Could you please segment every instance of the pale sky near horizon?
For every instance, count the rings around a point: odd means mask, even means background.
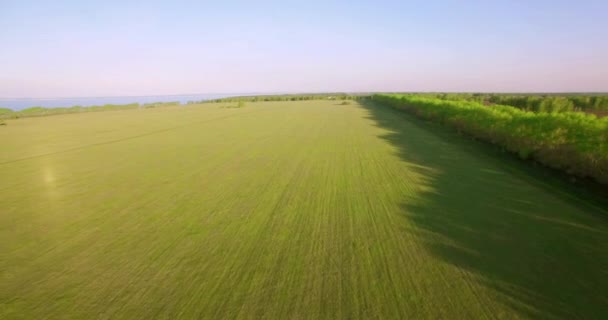
[[[596,92],[608,90],[608,1],[516,0],[504,1],[319,1],[28,1],[0,0],[0,98],[153,95],[200,93],[368,91],[401,91]]]

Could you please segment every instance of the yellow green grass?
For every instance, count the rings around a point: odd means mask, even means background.
[[[604,209],[571,196],[562,186],[529,174],[520,162],[485,151],[484,147],[386,107],[358,104],[342,105],[334,101],[307,101],[299,102],[249,102],[246,108],[224,108],[211,104],[156,109],[77,114],[10,120],[0,130],[0,319],[146,319],[165,318],[254,319],[370,319],[513,319],[517,318],[600,319],[608,315],[608,225]]]

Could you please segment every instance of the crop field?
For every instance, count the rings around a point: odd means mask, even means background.
[[[225,108],[229,103],[71,114],[10,120],[0,127],[0,319],[520,319],[605,319],[608,314],[608,215],[605,206],[573,196],[564,185],[529,172],[529,163],[492,151],[481,144],[400,111],[367,102],[316,101],[249,102],[242,108]]]

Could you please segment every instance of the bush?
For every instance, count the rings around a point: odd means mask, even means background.
[[[409,111],[419,117],[436,121],[455,128],[464,133],[479,139],[501,146],[525,159],[530,158],[551,167],[582,177],[591,177],[603,184],[608,184],[608,118],[598,119],[595,115],[573,112],[552,113],[546,112],[527,112],[513,107],[497,105],[490,108],[478,103],[465,101],[448,101],[435,98],[429,98],[411,95],[382,95],[374,95],[375,100],[398,109]]]
[[[146,103],[141,106],[143,108],[149,109],[150,108],[169,107],[174,106],[179,106],[181,103],[178,101],[175,101],[171,102],[158,102]]]

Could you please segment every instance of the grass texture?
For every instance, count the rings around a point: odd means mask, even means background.
[[[334,101],[305,101],[297,102],[249,102],[246,108],[221,108],[218,103],[183,107],[78,114],[11,120],[0,131],[0,319],[449,319],[601,319],[608,314],[608,227],[604,209],[573,197],[564,187],[531,174],[521,162],[492,154],[473,142],[390,108],[355,102],[345,106]]]

